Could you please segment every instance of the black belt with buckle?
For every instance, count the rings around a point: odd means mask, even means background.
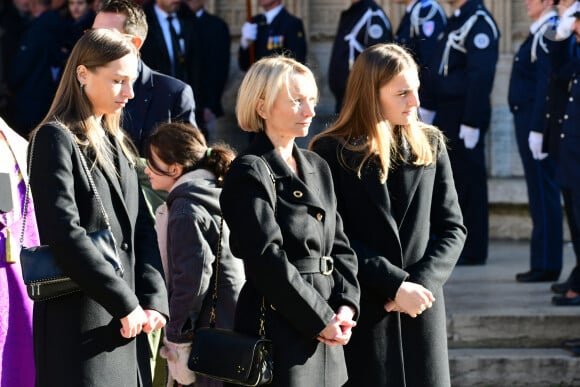
[[[307,257],[295,260],[291,262],[298,270],[302,274],[314,274],[318,273],[324,275],[331,275],[333,271],[334,267],[334,262],[332,257],[328,256],[323,256],[321,257]]]

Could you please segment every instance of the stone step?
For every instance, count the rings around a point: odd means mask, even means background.
[[[534,283],[517,283],[514,277],[516,273],[529,270],[529,245],[526,241],[491,240],[488,263],[482,266],[457,266],[444,288],[447,316],[450,367],[453,387],[476,386],[580,386],[580,359],[558,347],[562,341],[574,338],[580,338],[579,307],[558,307],[551,304],[550,282]],[[576,262],[570,244],[564,244],[564,264],[562,279],[567,275]]]
[[[526,313],[507,315],[469,315],[459,314],[448,316],[448,344],[450,348],[484,348],[488,347],[501,348],[508,348],[512,347],[521,348],[557,347],[564,341],[580,335],[580,327],[577,310],[575,309],[566,314],[540,314]]]
[[[527,347],[558,346],[562,341],[574,337],[580,337],[579,307],[567,307],[555,306],[551,304],[550,282],[530,283],[519,283],[515,281],[515,274],[529,269],[529,248],[526,242],[491,241],[488,263],[482,266],[457,266],[444,288],[447,316],[447,323],[449,346],[454,348],[475,347]],[[561,277],[565,278],[575,263],[573,250],[570,244],[564,244],[564,266]]]
[[[467,349],[450,349],[449,353],[452,387],[492,386],[526,386],[530,387],[563,386],[580,386],[580,358],[575,357],[563,349],[545,348],[528,349],[514,348],[484,348],[476,349],[471,348]]]

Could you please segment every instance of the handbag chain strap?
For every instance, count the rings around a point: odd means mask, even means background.
[[[97,189],[89,169],[83,153],[82,153],[74,135],[68,129],[62,129],[70,133],[74,145],[80,156],[82,166],[87,175],[91,189],[93,192],[98,203],[106,225],[109,230],[111,227],[108,215],[105,210],[101,197]],[[23,246],[24,235],[25,231],[25,226],[28,213],[28,207],[30,194],[31,166],[37,132],[31,139],[30,148],[27,168],[28,180],[26,186],[26,190],[23,208],[23,218],[19,240],[20,246]],[[112,232],[111,234],[116,250],[117,243]]]
[[[223,225],[224,221],[222,216],[219,229],[219,235],[216,254],[215,265],[214,285],[212,297],[212,305],[210,311],[210,316],[209,325],[211,328],[215,328],[216,313],[218,293],[218,284],[219,262],[222,252],[222,247]],[[260,314],[258,333],[261,338],[266,338],[265,325],[265,314],[266,310],[265,301],[265,297],[261,297]],[[265,159],[261,157],[266,166],[273,185],[275,198],[274,203],[274,209],[275,217],[277,214],[277,202],[276,179],[269,165]]]

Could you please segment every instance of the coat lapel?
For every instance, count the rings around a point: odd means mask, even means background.
[[[120,170],[120,178],[114,172],[98,168],[97,169],[105,178],[107,182],[112,189],[113,194],[116,195],[116,199],[120,202],[125,214],[128,221],[129,219],[129,214],[128,210],[126,206],[126,202],[127,198],[126,193],[127,190],[122,188],[120,181],[126,184],[129,177],[126,170],[128,167],[127,162],[125,158],[120,149],[118,142],[114,140],[113,144],[115,155],[119,158]]]
[[[269,165],[275,177],[277,189],[279,194],[284,196],[284,199],[288,201],[318,208],[322,210],[325,208],[319,198],[319,193],[321,190],[318,179],[314,175],[319,172],[314,169],[295,144],[293,153],[297,163],[302,179],[294,174],[278,154],[264,134],[265,139],[269,144],[269,151],[263,153],[263,158]]]
[[[374,168],[364,167],[361,176],[362,185],[367,191],[371,198],[373,203],[377,206],[380,212],[384,216],[385,220],[388,225],[391,232],[398,237],[398,227],[394,218],[392,215],[391,203],[390,198],[386,184],[381,183],[377,175],[377,172]]]
[[[414,196],[424,171],[424,167],[422,166],[420,167],[404,167],[402,183],[404,186],[402,191],[407,193],[401,200],[402,206],[400,214],[401,214],[401,218],[400,223],[403,223],[411,202]]]

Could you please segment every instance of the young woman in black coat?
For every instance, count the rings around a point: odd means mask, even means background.
[[[138,54],[128,37],[112,30],[96,29],[88,32],[80,38],[71,53],[49,113],[33,133],[30,182],[41,243],[49,245],[62,271],[81,287],[81,292],[42,302],[35,302],[33,314],[33,331],[37,386],[143,386],[152,385],[146,334],[164,326],[168,312],[167,297],[154,227],[139,186],[135,169],[135,157],[128,140],[119,126],[122,108],[133,95],[132,84],[137,75]],[[125,274],[120,276],[86,234],[104,229],[106,224],[100,206],[83,167],[82,158],[86,160],[115,238],[119,261]]]
[[[365,50],[357,59],[350,74],[343,107],[337,120],[332,127],[314,138],[311,147],[329,163],[333,175],[340,214],[343,218],[346,233],[359,259],[359,279],[361,286],[361,314],[354,337],[346,350],[350,386],[450,386],[447,350],[446,318],[442,287],[454,268],[466,236],[443,135],[437,128],[420,122],[417,117],[419,80],[417,66],[407,51],[395,44],[379,44]]]
[[[232,164],[225,178],[220,202],[224,217],[230,228],[230,246],[233,254],[243,259],[247,281],[239,295],[234,330],[256,335],[258,331],[260,310],[263,300],[265,305],[265,334],[274,344],[274,386],[297,386],[337,387],[347,381],[347,375],[342,346],[349,341],[358,311],[359,289],[356,277],[357,261],[343,230],[333,189],[332,177],[327,165],[317,154],[297,148],[294,138],[305,136],[308,132],[317,99],[317,89],[313,74],[309,69],[295,60],[283,57],[268,57],[256,62],[245,76],[238,93],[237,116],[240,127],[247,131],[256,132],[253,143]]]

